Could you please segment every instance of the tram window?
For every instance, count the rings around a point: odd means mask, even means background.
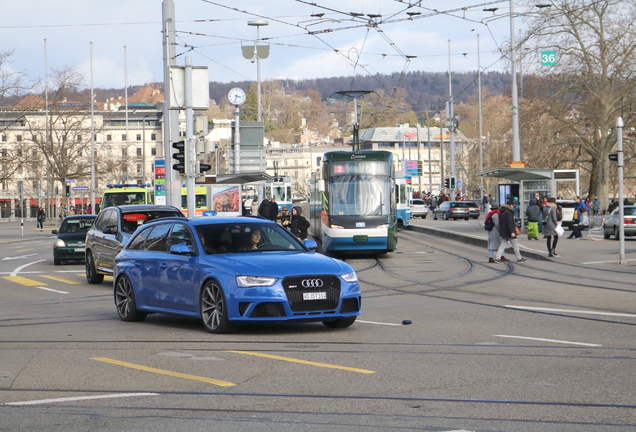
[[[281,201],[280,202],[286,201],[285,194],[285,187],[283,186],[276,186],[278,187],[273,187],[273,196],[274,198],[277,202]]]

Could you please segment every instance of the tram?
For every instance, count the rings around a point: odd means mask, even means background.
[[[410,204],[413,197],[411,181],[411,176],[400,173],[396,175],[395,193],[396,199],[396,212],[398,224],[406,227],[412,217]]]
[[[397,227],[395,185],[395,172],[392,153],[384,151],[365,151],[345,152],[337,151],[324,154],[321,167],[310,179],[310,215],[314,234],[322,243],[323,250],[341,252],[371,251],[380,253],[395,250],[397,246]]]
[[[276,177],[272,180],[267,180],[265,187],[265,195],[268,199],[275,198],[280,213],[286,206],[291,215],[293,201],[292,200],[292,185],[291,178],[287,176],[283,176],[281,177]]]

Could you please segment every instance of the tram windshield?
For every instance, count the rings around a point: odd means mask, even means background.
[[[331,178],[330,189],[330,215],[357,216],[355,215],[368,216],[391,215],[391,184],[390,177],[386,176],[360,175],[342,175]]]

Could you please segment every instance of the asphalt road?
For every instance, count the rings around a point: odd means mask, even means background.
[[[199,321],[153,314],[141,323],[123,323],[118,317],[112,301],[112,282],[88,286],[82,264],[52,265],[52,234],[27,229],[27,236],[0,226],[0,348],[0,431],[44,430],[51,431],[165,431],[201,429],[231,431],[391,431],[414,430],[449,431],[632,431],[636,426],[633,364],[635,356],[636,294],[633,269],[534,259],[525,264],[487,265],[484,246],[414,231],[401,231],[398,252],[380,256],[357,256],[344,258],[358,271],[363,293],[363,313],[350,329],[328,329],[320,324],[280,325],[241,328],[235,335],[208,335]]]

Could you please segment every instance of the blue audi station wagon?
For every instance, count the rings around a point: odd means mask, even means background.
[[[115,260],[114,298],[117,311],[122,321],[142,321],[150,312],[199,317],[208,331],[214,333],[230,333],[242,324],[284,321],[306,321],[321,322],[328,327],[342,328],[352,325],[361,311],[361,293],[355,271],[347,263],[313,252],[317,244],[311,240],[301,241],[276,223],[253,217],[207,217],[194,219],[176,218],[165,218],[145,224],[138,229]]]

